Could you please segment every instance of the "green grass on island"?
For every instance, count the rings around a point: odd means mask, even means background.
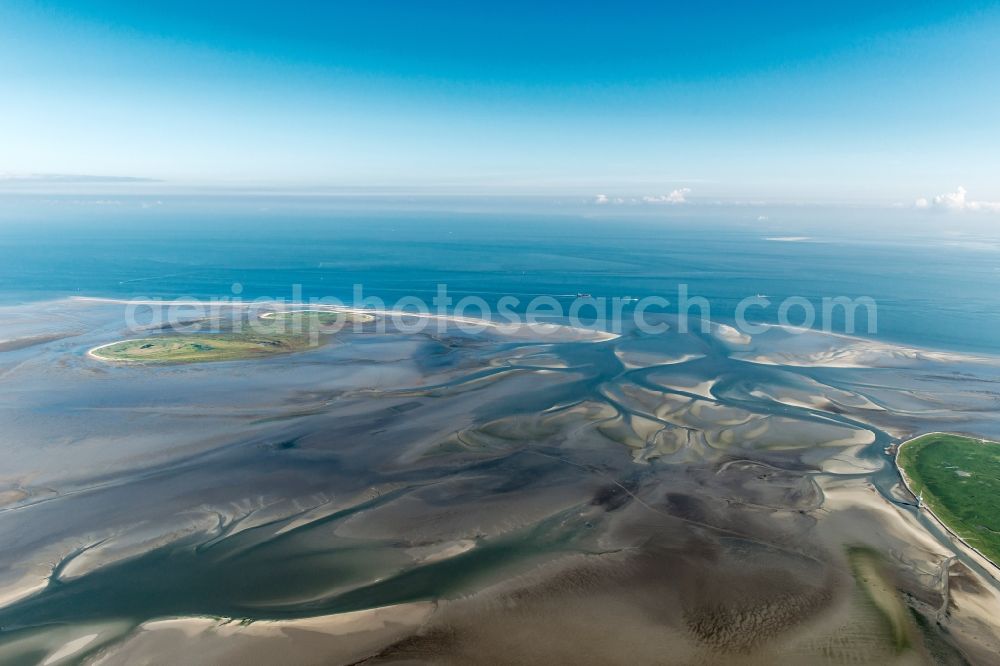
[[[98,347],[90,351],[93,357],[107,361],[148,363],[193,363],[243,360],[302,351],[323,344],[329,336],[349,324],[374,322],[374,316],[368,314],[326,310],[298,310],[281,312],[268,312],[248,324],[242,332],[226,331],[160,335],[141,339],[127,340]]]
[[[261,315],[260,319],[267,323],[272,323],[278,328],[289,331],[311,330],[317,327],[322,328],[336,327],[356,323],[367,323],[375,320],[374,316],[364,313],[324,310],[297,310],[281,312],[269,312]]]
[[[288,335],[274,336],[240,333],[168,335],[118,342],[91,350],[93,356],[102,360],[149,363],[188,363],[241,360],[302,351],[316,345],[318,341],[306,335],[294,336]]]
[[[906,443],[899,450],[897,461],[913,491],[922,495],[924,504],[954,532],[996,564],[1000,564],[1000,443],[990,442],[963,436],[947,434],[928,434]]]

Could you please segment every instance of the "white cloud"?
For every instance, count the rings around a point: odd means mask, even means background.
[[[596,194],[592,202],[597,205],[626,205],[649,204],[680,204],[689,203],[685,197],[691,193],[691,189],[686,187],[673,190],[669,194],[652,196],[648,195],[640,198],[634,198],[610,197],[605,194]]]
[[[967,196],[968,192],[965,187],[959,185],[956,191],[937,195],[930,200],[926,198],[919,198],[914,203],[915,207],[921,209],[927,209],[931,208],[941,210],[964,211],[987,211],[1000,212],[1000,202],[968,200]]]
[[[668,200],[672,203],[686,203],[686,195],[692,192],[690,188],[680,188],[672,191],[668,197]]]
[[[651,196],[645,196],[641,199],[646,203],[667,203],[674,204],[687,203],[686,196],[691,193],[691,189],[686,187],[673,190],[669,195]]]
[[[966,197],[967,191],[963,186],[959,186],[955,192],[942,194],[935,196],[933,200],[934,207],[944,207],[954,209],[963,209],[967,206]]]

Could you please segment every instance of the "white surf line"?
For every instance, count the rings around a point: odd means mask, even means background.
[[[777,324],[760,322],[753,325],[765,326],[768,330],[777,329],[794,335],[810,333],[851,342],[870,345],[858,351],[867,352],[907,352],[927,355],[929,358],[917,359],[938,362],[973,362],[979,364],[995,364],[1000,363],[1000,356],[981,352],[974,353],[913,346],[894,341],[883,341],[873,337],[867,337],[789,324]],[[852,350],[848,348],[836,348],[833,353]],[[825,353],[832,350],[820,350],[816,353]],[[866,364],[856,368],[870,368]]]
[[[621,335],[604,330],[570,326],[565,324],[538,322],[497,322],[489,319],[460,317],[452,315],[445,315],[390,309],[375,309],[353,308],[346,306],[329,306],[332,311],[341,311],[356,314],[374,314],[394,317],[399,316],[441,320],[476,326],[483,326],[500,330],[508,330],[512,332],[522,329],[538,332],[558,329],[597,335],[601,341],[619,339]]]
[[[118,359],[100,356],[96,353],[101,350],[116,345],[126,343],[153,339],[155,338],[130,338],[132,339],[119,340],[97,346],[90,349],[86,352],[86,355],[91,358],[105,362],[122,363],[131,363],[136,361],[125,359]]]
[[[252,302],[205,301],[193,299],[180,299],[168,300],[144,299],[140,300],[74,296],[70,300],[121,304],[175,306],[198,306],[208,309],[222,307],[237,309],[245,309],[266,307],[279,308],[281,312],[322,311],[375,315],[394,317],[412,317],[446,321],[490,328],[513,330],[524,328],[528,330],[549,329],[563,329],[597,335],[601,342],[620,338],[620,334],[597,329],[570,326],[565,324],[537,322],[497,322],[489,319],[462,317],[393,309],[378,309],[356,308],[344,305],[336,305],[270,302],[266,301]],[[290,311],[285,307],[308,308]]]
[[[198,306],[206,308],[246,308],[287,306],[320,311],[340,311],[365,314],[377,314],[385,316],[406,316],[445,320],[497,328],[540,327],[555,327],[600,334],[603,340],[619,339],[622,335],[599,329],[575,327],[566,324],[535,322],[514,323],[427,313],[409,312],[404,310],[355,308],[344,305],[293,303],[282,303],[266,301],[256,302],[232,302],[224,300],[172,299],[123,299],[103,297],[71,296],[66,300],[77,301],[143,305],[180,306]],[[922,353],[934,356],[928,360],[950,362],[1000,363],[1000,356],[917,347],[895,342],[884,342],[875,338],[786,324],[761,323],[757,325],[793,333],[810,333],[875,346],[863,351],[897,351]]]
[[[999,580],[1000,564],[995,563],[978,549],[970,544],[962,537],[955,532],[940,519],[926,503],[922,506],[918,505],[918,509],[925,508],[932,519],[936,523],[946,532],[990,566],[983,568],[991,572],[994,577]],[[925,437],[935,435],[956,436],[976,440],[984,444],[988,443],[1000,445],[1000,442],[995,442],[982,438],[970,437],[954,433],[935,431],[918,435],[899,444],[894,457],[894,463],[906,489],[916,500],[917,494],[911,486],[905,472],[898,462],[899,454],[904,446]]]

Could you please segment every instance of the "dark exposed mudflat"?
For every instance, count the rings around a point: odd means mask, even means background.
[[[188,652],[234,663],[278,649],[292,662],[551,662],[769,663],[900,663],[982,661],[992,648],[996,581],[919,517],[882,448],[903,435],[959,418],[985,436],[1000,435],[994,401],[981,387],[1000,384],[999,367],[959,356],[931,358],[819,336],[787,346],[777,332],[742,345],[699,334],[595,340],[498,333],[340,332],[336,344],[285,357],[197,366],[109,367],[85,356],[86,350],[118,335],[120,306],[93,303],[76,314],[90,329],[71,342],[20,348],[3,361],[10,403],[0,416],[8,458],[0,482],[0,659],[14,663],[39,661],[59,650],[100,664],[145,657],[185,662]],[[906,609],[903,629],[893,628],[848,559],[849,548],[870,549],[884,597]],[[858,367],[829,367],[850,357]]]

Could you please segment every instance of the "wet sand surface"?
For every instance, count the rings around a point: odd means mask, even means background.
[[[648,336],[626,329],[619,338],[557,328],[463,332],[455,326],[339,332],[326,346],[282,357],[186,366],[111,365],[86,356],[88,349],[126,337],[121,303],[68,300],[9,308],[0,324],[0,434],[0,660],[4,663],[508,663],[849,664],[992,663],[1000,649],[1000,591],[996,568],[952,541],[904,489],[885,447],[915,433],[944,430],[1000,438],[1000,363],[994,358],[899,348],[873,341],[775,329],[750,338],[718,330]]]

